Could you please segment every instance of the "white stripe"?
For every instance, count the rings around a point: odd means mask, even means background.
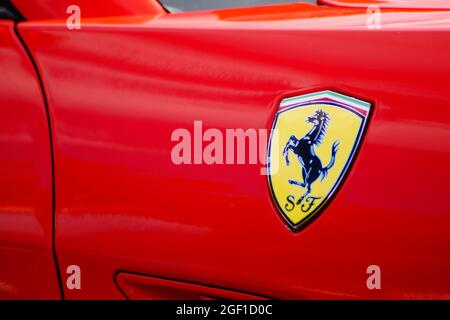
[[[326,90],[328,91],[324,91],[308,94],[287,98],[282,100],[279,107],[284,107],[314,100],[326,98],[342,103],[356,107],[364,110],[369,111],[370,107],[370,103],[352,97],[346,96],[332,91]]]

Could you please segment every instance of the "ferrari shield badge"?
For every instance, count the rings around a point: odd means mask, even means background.
[[[274,120],[268,153],[269,164],[268,169],[269,184],[273,198],[281,214],[292,229],[297,230],[313,219],[327,203],[341,182],[354,156],[362,137],[368,118],[371,105],[367,102],[330,91],[323,91],[315,93],[297,96],[282,100]]]

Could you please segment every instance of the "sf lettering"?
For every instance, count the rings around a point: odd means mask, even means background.
[[[297,201],[294,195],[288,195],[286,199],[285,210],[289,212],[293,211],[297,207],[301,212],[306,213],[308,213],[315,205],[317,200],[321,199],[321,197],[308,196],[306,197],[304,196],[300,197]]]

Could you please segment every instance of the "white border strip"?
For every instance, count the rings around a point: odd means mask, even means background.
[[[371,104],[367,102],[354,98],[347,96],[328,90],[324,91],[308,94],[297,96],[292,97],[283,99],[280,104],[280,107],[286,107],[292,105],[324,98],[327,98],[339,102],[369,111]]]

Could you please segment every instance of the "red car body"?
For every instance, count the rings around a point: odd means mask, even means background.
[[[102,1],[82,1],[82,30],[67,30],[65,9],[70,1],[12,1],[27,22],[0,21],[0,299],[64,299],[189,298],[376,299],[450,299],[450,169],[450,6],[444,1],[387,2],[369,1],[322,1],[326,5],[293,4],[170,14],[151,1],[111,2],[106,14],[101,8]],[[300,232],[291,232],[280,218],[259,165],[176,165],[171,162],[171,133],[178,128],[191,128],[195,120],[202,120],[204,128],[245,128],[270,129],[280,100],[290,96],[329,89],[373,103],[373,109],[360,149],[340,189],[320,217]],[[366,6],[379,3],[382,13],[382,29],[368,30]],[[375,264],[382,269],[382,290],[367,290],[367,266]],[[70,290],[66,285],[69,265],[79,265],[81,272],[81,290]]]

